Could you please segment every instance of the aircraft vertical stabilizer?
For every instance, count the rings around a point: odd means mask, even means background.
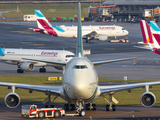
[[[160,48],[160,34],[158,33],[153,32],[155,33],[153,33],[150,26],[148,24],[145,20],[141,20],[139,21],[140,25],[143,38],[143,42],[146,43],[147,43],[151,46],[149,47],[156,48]]]
[[[160,31],[160,29],[156,23],[155,21],[150,21],[150,26],[151,26],[153,30],[158,31]]]
[[[41,12],[40,10],[35,10],[35,13],[37,18],[37,22],[38,28],[44,29],[42,28],[46,27],[52,27],[52,26],[49,22]]]
[[[79,57],[83,56],[83,43],[82,38],[81,25],[81,6],[79,2],[78,7],[78,28],[77,37],[78,35],[77,39],[77,43],[76,52],[76,56]]]

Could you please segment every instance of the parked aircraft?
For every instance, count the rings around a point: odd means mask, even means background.
[[[112,25],[112,26],[107,25],[103,26],[97,25],[98,26],[93,26],[89,25],[91,26],[82,26],[82,33],[83,39],[85,39],[87,43],[91,41],[90,40],[96,39],[101,41],[105,41],[109,38],[107,37],[115,37],[128,35],[129,32],[128,31],[123,29],[123,27],[119,26]],[[35,13],[37,17],[37,22],[38,28],[34,28],[33,31],[39,32],[41,33],[50,35],[58,37],[75,38],[77,38],[77,26],[65,26],[63,25],[59,26],[55,26],[51,25],[47,19],[44,16],[41,12],[40,10],[35,10]]]
[[[155,25],[157,24],[153,22],[150,22],[152,27],[151,28],[145,20],[141,20],[139,21],[140,25],[143,38],[143,42],[144,44],[148,44],[149,46],[150,47],[146,47],[134,46],[136,47],[144,49],[148,49],[154,52],[155,53],[160,55],[160,38],[159,40],[160,36],[160,32],[156,29],[159,27]]]
[[[24,49],[18,49],[4,48],[0,48],[0,61],[5,63],[10,64],[16,65],[18,66],[17,73],[23,73],[25,71],[33,71],[36,66],[41,67],[43,67],[39,69],[39,72],[46,72],[45,66],[52,66],[59,70],[61,70],[63,69],[62,66],[55,64],[57,65],[50,64],[43,62],[37,62],[29,60],[25,60],[22,58],[29,58],[36,59],[47,60],[59,62],[67,62],[74,57],[74,53],[70,52],[71,51],[59,50],[48,50]]]
[[[80,116],[84,116],[85,112],[83,108],[84,103],[89,103],[87,104],[86,105],[86,109],[89,110],[96,110],[96,105],[91,103],[95,100],[102,96],[106,99],[105,96],[109,95],[110,97],[109,104],[105,106],[107,111],[111,110],[115,111],[116,110],[115,105],[112,104],[112,95],[116,93],[117,92],[124,90],[129,90],[135,88],[141,87],[145,87],[146,88],[146,92],[144,92],[141,96],[141,101],[142,105],[146,107],[150,107],[154,105],[156,98],[155,100],[155,96],[153,93],[149,92],[149,85],[155,85],[160,84],[160,81],[156,82],[149,82],[130,84],[121,85],[103,86],[99,86],[98,83],[98,77],[96,72],[94,66],[103,64],[117,62],[133,59],[135,58],[127,58],[111,60],[92,62],[90,60],[83,56],[83,44],[81,30],[81,22],[82,21],[78,20],[78,35],[77,39],[76,56],[73,58],[67,63],[60,62],[44,61],[51,64],[60,64],[64,66],[65,66],[64,72],[63,75],[63,81],[62,79],[63,85],[61,86],[52,86],[34,85],[22,84],[14,83],[0,82],[1,87],[2,86],[6,86],[11,88],[12,92],[7,94],[4,101],[7,106],[11,108],[14,108],[18,106],[20,102],[20,98],[18,94],[16,93],[15,92],[15,88],[28,89],[31,94],[33,90],[41,92],[48,94],[49,104],[48,103],[49,107],[51,103],[50,100],[50,96],[55,94],[56,98],[55,99],[59,96],[63,98],[65,100],[69,103],[64,105],[64,106],[66,110],[73,110],[75,109],[75,105],[70,103],[75,103],[79,106],[76,108],[77,114],[78,112]],[[80,2],[79,4],[78,11],[79,11],[78,18],[81,18],[80,6]],[[42,61],[40,60],[35,60],[36,61]]]

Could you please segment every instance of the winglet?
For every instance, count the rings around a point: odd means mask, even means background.
[[[79,2],[78,7],[78,28],[77,32],[78,30],[77,34],[78,38],[77,36],[77,43],[76,52],[76,56],[79,57],[83,56],[83,44],[82,37],[81,24],[81,5]]]

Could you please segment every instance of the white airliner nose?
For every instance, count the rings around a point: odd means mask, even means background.
[[[128,35],[130,33],[126,30],[124,30],[125,35]]]

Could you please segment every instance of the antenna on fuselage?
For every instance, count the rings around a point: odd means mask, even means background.
[[[77,34],[78,38],[77,36],[77,42],[76,53],[76,57],[80,57],[83,56],[83,45],[82,36],[81,23],[81,5],[79,2],[78,7],[78,27]]]

